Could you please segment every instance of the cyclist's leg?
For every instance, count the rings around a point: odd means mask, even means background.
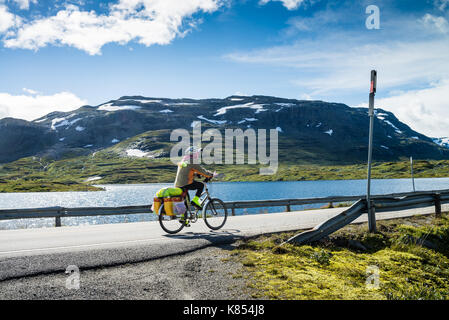
[[[200,197],[204,189],[204,185],[202,182],[194,181],[192,183],[182,187],[183,189],[190,190],[196,190],[196,192],[195,196],[196,196]]]
[[[189,216],[190,215],[190,211],[189,207],[187,207],[187,209],[183,216],[181,216],[180,221],[181,223],[185,223],[183,222],[186,221],[186,227],[190,227]],[[183,190],[183,197],[185,197],[186,206],[188,206],[188,205],[187,202],[191,203],[190,202],[190,195],[189,195],[187,186],[184,186],[180,188]]]
[[[204,185],[202,182],[194,181],[192,183],[183,187],[184,189],[189,190],[196,190],[195,196],[192,200],[191,202],[193,202],[196,206],[201,208],[201,206],[199,202],[199,198],[201,195],[204,189]]]

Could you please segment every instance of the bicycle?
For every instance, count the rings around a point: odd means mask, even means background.
[[[191,223],[196,223],[201,216],[209,228],[215,231],[221,229],[227,221],[227,210],[223,201],[217,198],[212,198],[207,187],[207,183],[212,179],[206,178],[203,182],[205,186],[204,191],[200,197],[200,202],[202,209],[200,209],[190,204],[190,197],[188,191],[184,190],[186,194],[184,201],[186,206],[186,212],[181,215],[165,215],[164,202],[159,209],[159,221],[160,225],[164,231],[170,234],[175,234],[179,232],[187,225]]]

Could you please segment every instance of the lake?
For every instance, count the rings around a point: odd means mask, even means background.
[[[33,208],[58,206],[67,207],[102,207],[144,205],[152,203],[153,195],[161,188],[172,184],[156,184],[110,185],[99,185],[107,191],[95,192],[60,192],[38,193],[0,193],[0,209]],[[214,197],[218,197],[225,201],[252,200],[282,199],[287,198],[305,198],[335,196],[364,195],[366,191],[366,180],[335,180],[333,181],[289,181],[267,182],[217,182],[209,185],[209,190]],[[156,220],[156,214],[136,214],[132,215],[90,217],[62,218],[62,225],[77,225],[147,221]],[[411,179],[379,179],[372,181],[372,194],[383,194],[413,191]],[[0,221],[0,229],[54,227],[54,219],[22,219],[16,220]],[[415,180],[415,187],[417,191],[424,190],[434,190],[449,189],[449,178],[421,178]],[[267,208],[248,209],[237,211],[237,214],[251,214],[263,212],[270,212],[283,211],[285,207]],[[322,205],[314,205],[294,206],[291,210],[297,210],[311,208],[316,208]]]

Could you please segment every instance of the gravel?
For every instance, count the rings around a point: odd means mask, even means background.
[[[185,254],[167,257],[149,261],[110,267],[85,270],[80,269],[80,289],[66,289],[66,282],[69,275],[62,272],[18,278],[0,282],[0,299],[42,299],[46,300],[73,299],[124,299],[175,300],[179,299],[186,300],[201,300],[252,299],[251,289],[247,287],[247,280],[241,276],[244,271],[241,264],[230,258],[233,245],[222,245],[209,247]]]

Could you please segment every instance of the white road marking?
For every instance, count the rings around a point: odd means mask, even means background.
[[[36,252],[50,250],[70,249],[79,248],[83,248],[99,246],[107,245],[120,244],[124,244],[135,243],[144,242],[159,241],[162,239],[158,238],[152,238],[150,239],[143,239],[133,240],[114,242],[108,242],[92,244],[77,245],[69,246],[52,247],[44,248],[25,249],[21,250],[11,251],[6,251],[0,252],[0,256],[3,255],[20,253],[27,252]],[[171,240],[173,239],[169,239],[167,240]]]

